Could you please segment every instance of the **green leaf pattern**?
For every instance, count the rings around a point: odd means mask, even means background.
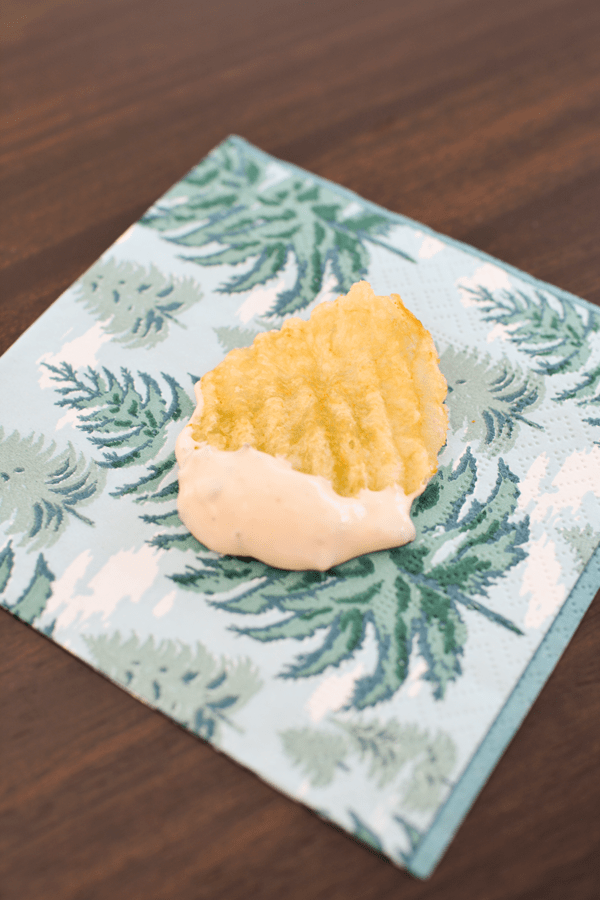
[[[542,426],[524,415],[530,415],[539,406],[543,396],[543,379],[535,373],[525,374],[505,358],[500,363],[494,363],[487,357],[478,355],[476,351],[458,351],[451,347],[443,352],[440,359],[440,367],[448,382],[448,404],[450,427],[454,432],[464,428],[463,437],[466,442],[477,442],[480,448],[490,452],[505,453],[515,445],[520,429],[523,425],[542,430]]]
[[[202,162],[142,218],[142,224],[157,229],[172,243],[197,250],[182,257],[203,266],[251,264],[223,284],[221,290],[228,294],[248,291],[280,275],[291,257],[297,270],[292,287],[280,291],[271,312],[272,316],[284,316],[307,307],[321,290],[328,270],[334,276],[336,292],[344,293],[367,273],[370,258],[369,245],[379,244],[406,261],[414,262],[413,257],[381,239],[391,230],[387,216],[363,209],[347,214],[349,204],[324,185],[290,175],[269,187],[265,166],[248,156],[243,147],[226,145],[215,151]]]
[[[57,405],[79,411],[78,426],[88,437],[95,450],[102,455],[99,465],[112,468],[120,468],[149,462],[158,456],[166,441],[166,428],[173,422],[188,420],[194,408],[191,399],[174,378],[167,374],[162,374],[167,387],[167,400],[156,379],[143,372],[139,373],[139,379],[143,387],[139,390],[131,373],[123,367],[120,378],[105,368],[101,371],[90,368],[80,377],[70,364],[64,363],[58,366],[47,365],[61,399],[57,401]],[[150,464],[151,482],[156,476],[156,463]]]
[[[457,759],[456,749],[451,737],[441,730],[433,736],[413,723],[402,723],[393,717],[386,720],[344,719],[332,717],[329,724],[338,730],[310,728],[289,729],[280,733],[284,751],[293,763],[307,777],[314,788],[327,787],[341,771],[350,771],[358,762],[367,765],[367,778],[375,781],[379,788],[393,788],[398,794],[398,806],[406,810],[423,811],[436,808],[443,792],[447,787]]]
[[[318,674],[354,656],[364,643],[369,624],[374,629],[378,658],[375,672],[358,680],[352,703],[360,709],[390,698],[406,680],[411,653],[415,650],[427,663],[426,680],[431,682],[435,696],[442,699],[449,683],[461,675],[460,659],[468,635],[460,607],[475,610],[494,623],[520,635],[519,627],[483,602],[489,587],[526,556],[522,546],[528,539],[528,519],[512,520],[519,494],[516,478],[500,460],[497,481],[485,503],[470,498],[477,480],[476,461],[468,450],[457,467],[443,466],[412,508],[417,534],[413,544],[353,559],[324,573],[282,571],[253,560],[198,556],[199,564],[171,577],[179,586],[210,596],[216,608],[249,616],[277,609],[282,616],[266,625],[236,626],[239,632],[262,642],[290,639],[300,641],[321,633],[323,640],[317,649],[297,657],[281,675],[300,679]],[[238,587],[234,598],[219,600],[217,595]]]
[[[37,559],[33,575],[28,585],[15,603],[9,603],[8,607],[13,614],[28,624],[33,624],[45,611],[46,605],[52,594],[52,582],[56,579],[53,573],[49,568],[45,557],[40,553]],[[15,556],[10,540],[0,553],[0,595],[4,594],[8,589],[15,562]]]
[[[16,430],[6,437],[0,425],[0,523],[7,523],[6,534],[21,534],[21,545],[27,544],[33,550],[55,544],[73,517],[89,526],[94,524],[80,509],[91,503],[104,487],[105,475],[94,462],[88,463],[82,453],[78,454],[71,443],[62,452],[58,452],[54,441],[44,447],[44,437],[33,434],[23,438]]]
[[[77,299],[104,324],[105,331],[114,336],[115,340],[131,349],[152,348],[168,337],[170,324],[182,326],[177,317],[200,301],[202,297],[199,287],[191,278],[177,279],[165,277],[156,266],[152,265],[148,268],[129,262],[101,258],[82,277],[78,284],[79,288]]]
[[[556,400],[595,398],[600,382],[600,366],[595,365],[590,369],[585,368],[591,355],[590,337],[600,331],[600,312],[589,310],[567,298],[562,298],[537,290],[529,292],[522,290],[492,292],[482,285],[469,290],[487,321],[503,325],[509,340],[532,360],[541,374],[551,376],[567,373],[578,373],[581,378],[579,383],[557,395]]]
[[[156,645],[152,636],[142,643],[136,634],[124,640],[118,631],[109,636],[101,635],[87,638],[87,643],[94,660],[108,676],[204,739],[219,744],[223,727],[235,727],[235,716],[260,689],[262,683],[256,668],[250,660],[240,659],[232,661],[217,657],[199,642],[193,647],[169,640],[163,641]]]

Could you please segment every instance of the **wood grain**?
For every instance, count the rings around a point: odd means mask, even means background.
[[[276,154],[599,304],[598,242],[600,238],[600,5],[594,0],[319,0],[220,0],[219,4],[184,0],[106,0],[96,4],[69,0],[5,0],[2,11],[0,81],[3,126],[0,148],[1,352],[165,190],[229,133],[237,133]],[[127,900],[134,898],[301,900],[418,900],[592,900],[600,896],[600,782],[597,771],[600,748],[600,597],[595,600],[559,664],[429,882],[418,882],[132,698],[11,616],[0,611],[0,899]]]

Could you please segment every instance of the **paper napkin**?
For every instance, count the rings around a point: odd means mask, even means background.
[[[2,393],[0,444],[0,603],[135,695],[420,877],[428,876],[564,649],[600,582],[600,309],[487,256],[230,137],[171,189],[94,264],[0,360],[3,383],[19,387]],[[397,292],[433,335],[449,385],[449,434],[437,474],[413,509],[418,537],[406,547],[362,556],[323,573],[287,573],[252,560],[218,556],[192,538],[177,518],[174,441],[193,409],[193,384],[231,349],[337,295],[364,277],[379,295]]]

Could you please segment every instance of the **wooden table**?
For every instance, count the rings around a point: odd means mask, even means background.
[[[4,349],[165,190],[230,132],[241,134],[258,146],[599,304],[600,300],[600,107],[600,4],[595,0],[226,0],[213,4],[196,0],[4,0],[2,32],[2,305],[0,349]],[[155,900],[257,900],[391,900],[521,900],[589,900],[600,896],[600,663],[600,596],[596,598],[560,663],[429,882],[418,882],[129,696],[4,611],[0,611],[0,899],[5,900]]]

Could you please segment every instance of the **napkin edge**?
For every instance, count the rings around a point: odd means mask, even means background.
[[[583,617],[593,601],[600,585],[600,544],[594,552],[570,594],[557,614],[549,629],[507,700],[472,757],[445,804],[441,807],[427,832],[405,863],[407,869],[415,876],[424,879],[429,877],[444,853],[504,752],[521,725],[571,640]]]

